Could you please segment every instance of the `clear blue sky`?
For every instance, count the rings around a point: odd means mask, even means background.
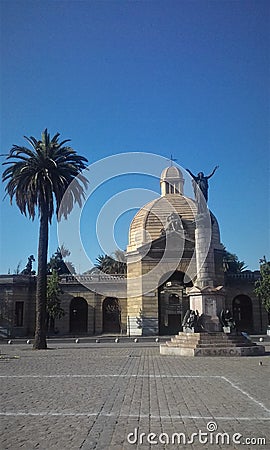
[[[258,0],[220,1],[51,1],[1,0],[1,153],[7,153],[13,143],[24,145],[23,135],[38,137],[46,126],[52,134],[60,131],[62,138],[72,138],[72,146],[92,163],[110,155],[126,152],[148,152],[167,157],[172,153],[178,163],[196,173],[201,170],[208,174],[217,163],[221,167],[210,181],[209,206],[218,219],[223,243],[252,269],[257,269],[259,259],[265,254],[269,259],[269,202],[270,56],[270,2]],[[0,273],[12,271],[21,260],[23,269],[29,254],[37,255],[37,221],[33,224],[19,212],[16,206],[10,206],[1,185],[1,256]],[[95,221],[101,205],[114,193],[130,187],[150,187],[159,191],[159,184],[144,182],[145,177],[121,177],[112,188],[97,191],[91,208],[85,209],[83,216],[85,231],[89,211],[89,222]],[[135,211],[122,215],[116,225],[116,242],[124,249],[127,243],[128,223]],[[100,252],[94,232],[85,233],[83,239],[94,255]],[[54,252],[57,246],[55,223],[51,230],[50,253]]]

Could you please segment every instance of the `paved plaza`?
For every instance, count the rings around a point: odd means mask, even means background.
[[[131,341],[91,343],[81,341],[80,343],[55,341],[49,344],[50,349],[46,351],[33,351],[30,345],[23,343],[1,344],[0,372],[1,388],[1,450],[8,449],[71,450],[80,449],[87,450],[94,449],[98,450],[147,449],[151,448],[162,449],[172,448],[191,449],[238,449],[261,448],[270,449],[270,413],[269,378],[270,356],[238,358],[203,358],[160,356],[159,344],[152,340],[135,342]]]

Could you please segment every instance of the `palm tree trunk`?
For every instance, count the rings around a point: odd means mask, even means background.
[[[47,349],[46,336],[46,311],[47,289],[47,263],[48,241],[48,214],[46,206],[41,212],[40,221],[39,235],[38,256],[38,270],[37,279],[36,302],[36,321],[35,338],[33,346],[34,349]]]

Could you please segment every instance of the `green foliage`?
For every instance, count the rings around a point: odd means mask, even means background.
[[[223,251],[223,264],[224,272],[229,273],[239,273],[243,271],[247,268],[244,261],[240,261],[237,255],[232,253],[228,252],[224,246]]]
[[[81,173],[86,167],[87,159],[79,155],[67,144],[70,140],[59,141],[59,132],[51,139],[46,128],[41,136],[41,141],[32,136],[28,138],[25,136],[30,148],[17,145],[13,145],[6,157],[6,161],[2,164],[8,166],[4,171],[2,177],[3,182],[7,182],[5,189],[6,195],[10,197],[10,204],[14,198],[21,213],[33,220],[37,214],[40,222],[39,234],[38,255],[37,294],[36,301],[36,324],[34,349],[47,349],[46,338],[47,264],[49,225],[52,220],[53,214],[56,213],[57,219],[66,218],[71,211],[75,203],[82,205],[82,200],[85,196],[85,189],[89,182]]]
[[[261,300],[262,304],[265,308],[268,313],[270,312],[270,261],[267,261],[265,255],[260,261],[260,274],[261,276],[259,280],[255,282],[255,287],[254,291],[257,297]]]
[[[35,271],[32,270],[32,266],[34,261],[35,261],[35,259],[33,255],[31,255],[28,257],[28,261],[25,268],[21,273],[21,274],[26,275],[35,275]]]
[[[126,274],[127,270],[126,257],[124,252],[120,250],[116,250],[112,255],[113,256],[105,255],[98,255],[95,266],[100,270],[105,273],[112,274]]]
[[[87,187],[87,179],[79,173],[86,168],[87,159],[78,155],[70,146],[65,145],[70,139],[59,142],[59,132],[51,139],[46,128],[40,141],[32,137],[25,137],[32,148],[13,145],[3,165],[8,165],[2,176],[3,182],[7,181],[6,192],[10,199],[10,203],[15,198],[17,204],[22,214],[27,215],[33,220],[38,210],[39,216],[45,207],[50,223],[55,209],[59,219],[62,215],[66,218],[71,211],[75,202],[81,205],[81,200],[84,196],[84,191],[83,187]],[[70,188],[65,198],[65,202],[61,205],[63,197],[68,187]]]
[[[60,247],[58,247],[56,251],[51,257],[47,267],[48,271],[48,274],[52,273],[53,269],[54,270],[58,273],[58,275],[68,274],[72,273],[73,275],[75,272],[75,268],[72,262],[66,261],[64,261],[64,258],[70,255],[70,253],[68,249],[66,249],[63,245]]]
[[[59,281],[59,277],[56,270],[52,270],[52,274],[48,277],[47,286],[47,299],[46,310],[49,317],[54,319],[63,317],[64,313],[65,314],[63,309],[61,306],[61,302],[60,295],[63,293],[60,286]]]

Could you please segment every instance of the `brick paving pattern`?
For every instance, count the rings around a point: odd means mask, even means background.
[[[270,449],[270,413],[269,378],[270,356],[238,358],[203,358],[160,356],[159,344],[127,343],[92,344],[52,343],[48,351],[34,351],[26,344],[1,345],[0,371],[1,397],[0,413],[1,427],[0,449],[82,450],[163,449],[236,449],[261,448]],[[184,433],[187,439],[200,430],[207,435],[208,442],[204,445],[195,437],[193,443],[171,443],[172,433]],[[265,438],[266,444],[243,445],[231,442],[231,436],[235,433],[241,433],[243,438]],[[214,439],[218,432],[230,435],[230,443],[219,441],[213,444],[208,440]],[[126,437],[138,429],[138,439],[135,434],[130,435],[131,444]],[[211,432],[206,426],[218,426]],[[150,445],[149,439],[159,443]],[[171,441],[166,443],[167,436]]]

